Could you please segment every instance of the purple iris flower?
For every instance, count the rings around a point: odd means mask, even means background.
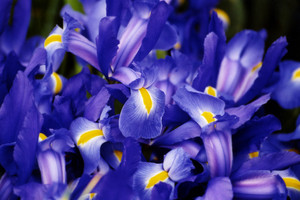
[[[134,181],[133,186],[139,197],[145,199],[150,199],[151,193],[154,188],[154,186],[160,182],[164,182],[172,186],[172,193],[173,193],[174,185],[175,182],[178,182],[190,176],[191,174],[191,170],[194,168],[192,163],[187,154],[181,148],[177,148],[172,150],[166,154],[163,163],[159,164],[147,162],[141,162],[138,166],[137,170],[134,176]],[[173,194],[169,194],[171,199]]]
[[[127,25],[123,27],[119,22],[121,16],[119,16],[123,11],[124,7],[117,12],[113,12],[108,17],[101,19],[99,27],[99,35],[97,41],[98,60],[102,71],[105,76],[111,76],[119,67],[127,67],[131,64],[133,60],[140,61],[151,51],[158,39],[161,33],[167,19],[172,9],[168,4],[163,1],[159,2],[153,1],[146,2],[140,1],[135,1],[133,4],[133,10],[132,15]]]
[[[120,115],[119,126],[120,130],[125,137],[143,138],[148,139],[156,137],[161,133],[162,129],[162,117],[164,112],[165,100],[165,96],[163,92],[155,87],[153,84],[155,81],[155,72],[153,69],[149,70],[144,70],[142,74],[136,72],[130,68],[120,68],[114,76],[114,78],[117,78],[123,82],[131,88],[131,95],[125,103],[121,111]]]

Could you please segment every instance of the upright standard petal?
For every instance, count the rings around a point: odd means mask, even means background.
[[[19,55],[20,52],[23,44],[26,38],[27,31],[29,26],[31,9],[31,0],[18,0],[15,4],[11,2],[11,5],[9,9],[11,15],[14,14],[12,15],[14,16],[10,16],[12,20],[12,24],[9,24],[9,21],[7,21],[7,26],[5,28],[0,38],[0,41],[2,49],[6,54],[10,52],[11,51],[15,51],[15,53]],[[1,1],[1,7],[3,6]],[[6,20],[9,20],[9,18],[6,18]],[[5,5],[4,8],[6,7]]]
[[[261,61],[263,56],[264,48],[264,41],[260,34],[253,31],[247,30],[239,33],[233,38],[232,38],[228,44],[225,55],[221,63],[220,69],[217,82],[217,90],[221,92],[226,98],[234,100],[236,102],[244,96],[244,95],[250,88],[257,77],[261,66]]]
[[[52,150],[49,149],[38,153],[37,159],[39,167],[41,173],[42,183],[45,184],[50,184],[48,185],[59,183],[66,183],[66,177],[65,160],[64,155],[61,154]]]
[[[142,88],[138,90],[131,90],[131,95],[124,105],[121,111],[119,123],[120,130],[125,137],[143,138],[148,139],[157,137],[161,133],[162,125],[162,118],[164,111],[164,107],[165,97],[163,92],[154,87],[148,88]]]
[[[232,163],[233,159],[232,142],[232,138],[231,134],[229,130],[225,130],[219,131],[212,127],[208,127],[207,131],[204,131],[201,136],[202,137],[205,148],[206,153],[211,177],[229,176],[231,173]]]
[[[111,62],[113,58],[116,54],[118,49],[118,46],[119,42],[117,38],[118,30],[116,19],[115,17],[105,17],[100,21],[99,28],[99,34],[96,40],[97,50],[98,62],[100,67],[103,74],[107,77],[112,73],[111,64]]]
[[[17,138],[18,132],[22,129],[22,125],[27,113],[30,109],[32,105],[33,99],[33,89],[31,84],[28,79],[24,74],[24,73],[19,71],[14,81],[11,89],[9,93],[5,98],[3,103],[0,109],[0,131],[1,129],[0,138],[0,144],[15,142]]]
[[[281,37],[275,41],[267,51],[262,65],[261,68],[258,73],[258,77],[253,84],[253,85],[247,93],[239,100],[238,104],[243,104],[250,101],[251,99],[260,93],[262,89],[268,82],[274,71],[274,70],[282,58],[287,52],[286,48],[287,44],[287,41],[285,37]]]

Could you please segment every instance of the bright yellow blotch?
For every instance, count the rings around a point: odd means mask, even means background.
[[[252,74],[253,73],[260,68],[261,68],[262,64],[262,62],[259,62],[258,64],[251,69]]]
[[[178,41],[174,46],[175,49],[178,50],[181,48],[181,45]]]
[[[205,118],[208,123],[210,123],[216,121],[214,118],[214,115],[210,112],[204,111],[206,112],[204,112],[200,115]]]
[[[114,149],[114,154],[117,158],[119,161],[120,163],[122,158],[123,153],[121,151],[115,150]]]
[[[247,155],[249,155],[249,159],[250,157],[251,159],[259,156],[259,152],[257,150],[256,152],[252,152]]]
[[[216,91],[213,87],[209,86],[208,85],[205,89],[205,93],[206,93],[212,96],[216,97],[217,96],[217,92]]]
[[[97,193],[90,193],[90,199],[93,199],[96,194]]]
[[[58,42],[62,43],[62,36],[57,34],[52,34],[54,35],[49,35],[51,36],[47,37],[44,43],[44,47],[47,47],[50,43],[54,42]]]
[[[95,129],[97,130],[92,130],[84,133],[82,134],[77,142],[77,146],[79,146],[79,145],[87,143],[88,141],[98,136],[103,136],[103,131],[99,129]]]
[[[152,187],[156,184],[167,179],[169,177],[167,172],[165,171],[163,171],[154,176],[150,178],[146,187],[146,189],[148,189]]]
[[[288,177],[284,177],[286,178],[283,178],[284,183],[285,181],[286,187],[295,189],[299,191],[300,191],[300,184],[299,180],[298,180],[294,178]]]
[[[146,90],[148,89],[142,88],[138,90],[140,91],[143,101],[143,102],[148,114],[150,113],[152,106],[152,100],[150,95],[148,91]]]
[[[214,9],[214,10],[217,14],[219,17],[220,18],[224,19],[227,24],[230,24],[230,19],[228,15],[224,10],[217,8]]]
[[[52,75],[55,81],[54,92],[54,94],[58,94],[62,89],[62,81],[58,74],[55,72],[53,72]]]
[[[45,134],[41,133],[39,133],[39,140],[42,141],[48,138],[47,137]]]
[[[293,73],[292,79],[293,81],[296,80],[300,80],[300,68],[297,68]]]

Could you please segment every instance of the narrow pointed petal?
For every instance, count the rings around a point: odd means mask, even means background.
[[[293,165],[299,164],[300,162],[300,155],[299,155],[294,152],[278,152],[274,153],[270,153],[254,158],[251,159],[243,163],[239,170],[272,170],[270,171],[277,170],[281,170]]]
[[[251,152],[251,148],[250,147],[254,145],[257,147],[259,147],[263,140],[265,138],[275,131],[280,129],[281,128],[280,121],[272,115],[268,115],[259,119],[252,119],[254,120],[248,122],[243,126],[239,130],[236,134],[233,135],[233,147],[239,152],[247,152],[247,153]]]
[[[2,34],[0,38],[2,49],[5,53],[9,53],[11,51],[15,51],[16,54],[19,54],[21,50],[23,44],[26,38],[27,31],[29,26],[31,9],[31,0],[19,0],[15,3],[17,4],[10,4],[14,6],[15,7],[7,9],[13,11],[10,13],[14,15],[10,17],[14,20],[12,20],[12,25],[7,25],[6,28]],[[1,8],[2,6],[2,1],[1,3]],[[5,19],[8,20],[8,18]],[[6,7],[5,5],[4,8]]]
[[[27,113],[30,109],[32,105],[33,101],[32,85],[22,72],[18,72],[14,81],[11,89],[9,93],[5,98],[3,103],[0,109],[0,131],[1,129],[0,138],[0,144],[8,143],[16,141],[18,133],[22,129],[22,125]]]
[[[253,115],[260,107],[268,102],[270,98],[270,94],[265,94],[267,95],[262,96],[256,100],[246,105],[242,105],[238,107],[234,107],[232,108],[226,109],[226,113],[227,113],[230,115],[234,115],[238,117],[239,119],[239,120],[233,127],[233,128],[237,128],[244,124],[246,122],[250,120]]]
[[[29,178],[34,167],[36,156],[37,149],[38,137],[42,124],[43,119],[41,115],[35,106],[33,101],[30,108],[27,112],[23,121],[22,126],[17,138],[13,156],[15,161],[18,168],[17,174],[19,179],[18,178],[19,183],[25,183]]]
[[[118,49],[118,46],[119,42],[117,38],[118,30],[116,19],[115,17],[105,17],[100,21],[99,28],[99,35],[96,40],[97,50],[98,62],[102,72],[106,77],[112,72],[111,65],[112,60],[116,54]]]
[[[98,93],[97,95],[90,98],[87,102],[85,107],[84,116],[86,118],[89,120],[93,121],[97,121],[98,120],[103,109],[106,105],[110,97],[110,95],[107,89],[103,87]]]
[[[147,32],[142,42],[142,44],[139,51],[135,57],[135,60],[140,61],[152,50],[156,43],[158,39],[165,24],[167,19],[171,13],[172,9],[170,5],[163,1],[160,1],[152,10],[147,28]]]
[[[153,141],[153,145],[173,145],[177,143],[182,142],[189,139],[197,137],[200,137],[201,131],[201,129],[199,125],[195,122],[191,120],[187,122],[170,132],[163,135],[159,137]]]
[[[262,66],[257,79],[253,84],[253,85],[250,89],[244,96],[244,97],[239,100],[238,104],[243,104],[247,102],[257,95],[261,90],[268,82],[274,71],[274,70],[280,61],[282,57],[286,54],[287,50],[286,51],[287,41],[285,37],[280,37],[282,38],[277,39],[268,50],[266,53]]]

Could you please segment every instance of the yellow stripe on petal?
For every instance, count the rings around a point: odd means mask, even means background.
[[[54,79],[55,83],[54,88],[54,94],[58,94],[62,89],[62,81],[60,77],[57,73],[53,72],[52,75]]]
[[[175,49],[178,50],[182,47],[181,46],[180,42],[177,42],[174,46]]]
[[[295,179],[296,178],[286,177],[287,178],[283,178],[284,183],[285,181],[286,187],[295,189],[299,191],[300,191],[300,184],[299,180]]]
[[[93,199],[95,197],[96,193],[90,193],[89,197],[90,195],[90,199]]]
[[[99,129],[95,129],[97,130],[93,130],[83,133],[80,137],[77,142],[77,146],[79,146],[79,145],[87,143],[88,141],[94,138],[99,136],[103,136],[103,131]]]
[[[156,184],[167,179],[169,177],[167,172],[165,171],[163,171],[154,176],[150,178],[146,187],[146,189],[148,189],[152,187]]]
[[[205,89],[205,93],[210,95],[216,97],[217,95],[216,89],[210,86],[207,86]]]
[[[139,89],[139,90],[143,100],[143,102],[148,114],[150,113],[152,106],[152,100],[150,95],[147,89],[143,88]]]
[[[120,163],[122,158],[123,153],[121,151],[115,150],[114,149],[114,154],[117,158],[119,161]]]
[[[210,112],[206,111],[202,113],[201,116],[205,118],[205,120],[209,123],[216,121],[214,118],[214,115]]]
[[[260,62],[250,70],[252,71],[250,72],[254,73],[256,71],[260,68],[261,68],[262,64],[262,62]]]
[[[224,20],[226,20],[224,21],[228,24],[230,24],[230,19],[227,13],[223,10],[216,8],[213,10],[217,13],[218,17]]]
[[[42,141],[48,138],[47,137],[45,134],[41,133],[39,133],[39,141]]]
[[[292,79],[293,81],[296,80],[300,80],[300,68],[297,68],[293,73]]]
[[[59,42],[62,43],[62,36],[57,34],[53,34],[53,35],[48,36],[45,41],[44,43],[44,47],[46,47],[51,43],[55,42]]]
[[[257,150],[256,152],[252,152],[247,155],[249,155],[249,159],[250,157],[251,159],[259,156],[259,152]]]

